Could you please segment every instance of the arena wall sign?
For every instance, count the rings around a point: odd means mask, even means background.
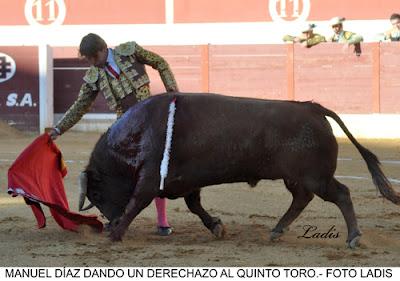
[[[4,122],[11,126],[24,131],[43,131],[45,127],[50,126],[53,118],[52,109],[53,105],[52,90],[52,70],[50,72],[52,60],[47,58],[51,54],[50,49],[46,46],[41,47],[27,46],[22,47],[0,46],[0,121]],[[43,58],[40,63],[38,58]],[[44,99],[47,102],[40,102]]]

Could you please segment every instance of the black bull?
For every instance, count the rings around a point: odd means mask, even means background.
[[[181,94],[174,93],[155,96],[135,105],[118,120],[100,139],[95,147],[86,170],[87,189],[84,194],[111,222],[111,240],[120,240],[134,218],[157,197],[166,197],[171,199],[183,197],[190,211],[198,215],[206,227],[219,238],[225,232],[222,223],[218,218],[210,216],[203,208],[200,201],[200,188],[224,183],[247,182],[253,187],[261,179],[283,179],[286,186],[293,196],[292,204],[272,231],[271,238],[279,237],[288,226],[294,221],[313,198],[315,194],[326,201],[332,202],[338,206],[342,213],[346,222],[348,231],[347,244],[352,247],[356,246],[361,235],[353,207],[348,188],[334,178],[338,152],[338,146],[326,116],[333,118],[339,125],[359,151],[366,162],[374,183],[382,195],[396,204],[400,204],[400,196],[392,188],[379,166],[379,161],[375,155],[358,143],[335,113],[315,103],[250,99],[210,94]],[[164,152],[169,104],[176,97],[176,111],[168,176],[166,177],[164,190],[160,192],[160,164]],[[81,199],[80,208],[84,205]]]

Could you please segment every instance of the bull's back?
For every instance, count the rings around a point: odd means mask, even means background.
[[[209,94],[177,94],[175,121],[170,164],[170,178],[174,178],[203,185],[216,184],[225,182],[248,181],[255,179],[276,179],[296,175],[300,176],[314,169],[315,164],[324,159],[327,173],[334,173],[337,154],[337,145],[328,123],[324,117],[311,110],[311,104],[285,101],[276,101],[231,97]],[[306,159],[312,160],[308,165]]]

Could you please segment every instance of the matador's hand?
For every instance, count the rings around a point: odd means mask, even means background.
[[[48,135],[49,134],[52,140],[56,140],[60,134],[60,132],[58,128],[53,128],[49,131]]]

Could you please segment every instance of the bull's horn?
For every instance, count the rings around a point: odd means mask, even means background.
[[[79,176],[79,188],[80,192],[79,197],[79,211],[83,211],[83,207],[84,205],[87,192],[87,173],[85,172],[81,172]]]
[[[90,209],[94,207],[95,205],[92,203],[89,204],[89,205],[79,210],[81,211],[85,211]]]

